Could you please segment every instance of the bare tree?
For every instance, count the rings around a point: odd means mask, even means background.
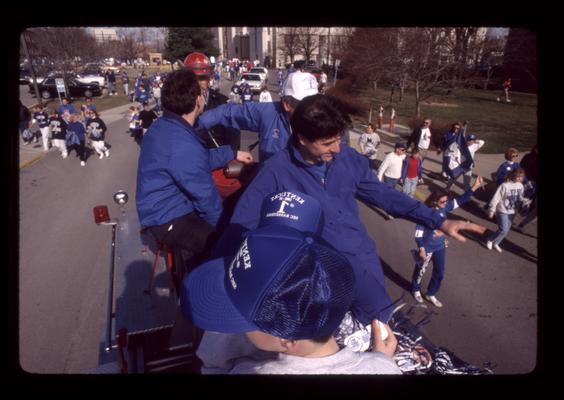
[[[421,103],[433,95],[437,87],[448,85],[462,85],[472,78],[475,69],[467,68],[473,64],[469,61],[479,58],[474,55],[476,41],[469,40],[476,35],[475,29],[460,29],[457,40],[456,32],[451,28],[418,28],[362,28],[355,31],[347,50],[347,65],[351,72],[360,74],[363,79],[378,80],[382,79],[391,83],[392,89],[399,86],[401,98],[405,87],[411,85],[415,90],[415,111],[418,118],[420,114]],[[393,102],[393,91],[389,100]]]
[[[95,39],[87,32],[85,28],[66,28],[40,27],[38,28],[31,28],[25,31],[29,46],[33,50],[33,54],[39,55],[48,59],[54,63],[56,67],[65,73],[71,70],[76,70],[77,66],[77,60],[89,60],[95,52],[96,46]]]
[[[121,55],[126,58],[132,60],[136,59],[141,51],[141,47],[137,40],[135,32],[127,31],[122,34],[121,39]]]
[[[284,63],[288,57],[292,63],[296,55],[300,53],[300,40],[299,35],[298,28],[294,27],[288,27],[283,29],[281,34],[282,40],[280,41],[278,49],[283,52],[285,58]]]
[[[298,40],[298,46],[300,51],[304,56],[307,62],[309,61],[314,53],[318,50],[319,46],[319,42],[318,38],[320,29],[311,27],[301,27],[297,28]]]

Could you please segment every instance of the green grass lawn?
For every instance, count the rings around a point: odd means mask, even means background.
[[[435,135],[443,135],[453,122],[469,120],[467,133],[473,133],[486,142],[484,147],[480,151],[484,153],[503,153],[507,147],[515,147],[521,151],[528,151],[537,141],[537,96],[533,94],[519,93],[514,92],[510,93],[511,103],[497,102],[496,98],[501,95],[501,90],[495,91],[489,91],[466,89],[460,89],[447,95],[445,89],[435,91],[434,95],[421,104],[421,118],[428,117],[434,120],[431,129]],[[399,92],[394,93],[394,106],[397,114],[396,123],[412,127],[417,123],[415,108],[415,96],[413,90],[405,90],[403,101],[399,104]],[[362,90],[358,98],[368,104],[372,101],[375,110],[380,103],[385,107],[389,106],[390,91],[385,88],[374,90]],[[385,116],[385,124],[390,113],[387,109]],[[373,110],[373,121],[378,112]]]

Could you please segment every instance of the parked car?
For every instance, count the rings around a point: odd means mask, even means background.
[[[103,93],[101,87],[96,83],[85,83],[78,81],[75,77],[67,79],[66,83],[67,93],[70,97],[88,97],[99,96]],[[58,97],[55,77],[49,77],[37,84],[40,95],[44,99],[54,98]],[[29,87],[29,92],[33,95],[35,95],[34,86],[30,82]]]
[[[268,81],[268,71],[266,68],[262,67],[254,67],[250,69],[249,73],[258,73],[265,82],[266,84]]]
[[[236,84],[238,86],[243,83],[243,81],[247,82],[251,88],[252,92],[261,92],[264,87],[266,87],[266,82],[262,78],[260,74],[256,73],[252,73],[248,72],[242,74],[240,80],[237,81]]]
[[[76,79],[80,82],[85,83],[91,83],[95,82],[101,87],[106,87],[105,77],[98,68],[98,70],[94,69],[84,69],[82,72],[76,75]]]
[[[20,84],[28,84],[30,83],[31,73],[28,69],[22,68],[20,68],[20,72],[19,81]]]

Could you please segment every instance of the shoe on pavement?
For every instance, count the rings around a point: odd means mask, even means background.
[[[109,157],[110,155],[109,150],[106,150],[104,153],[106,157]]]
[[[425,298],[429,301],[434,305],[439,308],[443,307],[442,306],[442,303],[433,295],[425,295]]]
[[[494,244],[493,247],[494,249],[500,253],[502,253],[503,250],[502,250],[498,244]]]
[[[104,154],[102,153],[99,154],[99,159],[102,159],[104,156]]]
[[[492,250],[493,242],[491,241],[487,241],[486,244],[486,248],[487,246],[488,250]]]
[[[423,299],[420,291],[414,291],[416,292],[412,292],[412,294],[415,299],[418,303],[423,303]]]
[[[85,162],[83,161],[82,160],[80,164],[82,165],[80,166],[85,166]]]

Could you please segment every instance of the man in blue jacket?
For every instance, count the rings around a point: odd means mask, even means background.
[[[187,260],[205,252],[209,247],[214,235],[217,223],[222,212],[222,202],[211,175],[211,170],[224,166],[234,158],[244,163],[252,162],[251,153],[239,151],[235,154],[231,146],[222,146],[216,149],[206,149],[198,138],[193,126],[196,119],[204,107],[204,99],[195,74],[191,71],[184,69],[176,71],[169,75],[162,89],[162,104],[165,110],[162,117],[152,124],[146,133],[142,143],[138,165],[136,197],[137,211],[141,225],[146,228],[161,242],[179,251],[183,250],[180,258]],[[177,266],[182,267],[181,262]]]
[[[320,94],[305,98],[295,109],[291,122],[293,134],[287,149],[280,151],[268,160],[240,198],[228,228],[215,249],[216,254],[230,255],[236,251],[233,243],[239,244],[246,231],[258,227],[261,201],[270,193],[286,190],[296,190],[312,196],[320,201],[325,219],[321,236],[349,260],[354,268],[358,284],[354,303],[351,309],[361,323],[374,325],[376,320],[387,322],[392,312],[392,303],[386,291],[383,273],[375,246],[360,219],[356,198],[375,205],[389,213],[435,229],[440,229],[460,240],[465,241],[457,232],[463,228],[483,233],[486,228],[460,221],[447,221],[445,213],[438,210],[434,210],[378,181],[371,169],[367,159],[350,147],[341,144],[341,138],[351,123],[349,116],[344,112],[335,99]]]
[[[216,125],[220,125],[231,128],[249,130],[259,133],[259,160],[261,164],[279,151],[286,148],[291,132],[289,120],[295,108],[304,98],[318,93],[318,84],[316,79],[311,73],[297,72],[288,76],[285,83],[281,101],[266,103],[246,102],[242,104],[225,104],[205,112],[198,118],[197,129],[209,129]]]

